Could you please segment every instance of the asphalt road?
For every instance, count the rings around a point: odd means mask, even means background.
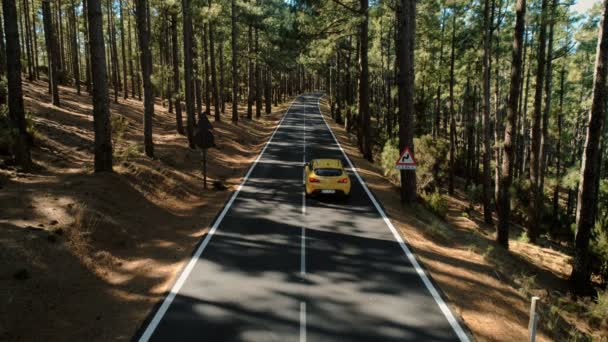
[[[302,95],[295,100],[257,161],[250,170],[241,188],[235,192],[212,226],[211,232],[199,245],[172,290],[144,324],[134,339],[144,341],[464,341],[468,338],[433,286],[398,236],[380,208],[358,176],[351,169],[352,195],[348,202],[326,198],[304,199],[303,176],[303,162],[316,158],[339,158],[349,164],[320,113],[318,105],[319,94]]]

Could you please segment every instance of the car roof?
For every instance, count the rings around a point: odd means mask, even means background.
[[[342,169],[342,162],[338,159],[316,159],[312,161],[314,169],[315,168],[331,168]]]

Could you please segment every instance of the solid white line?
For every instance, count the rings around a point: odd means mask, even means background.
[[[352,171],[379,213],[406,255],[410,262],[414,267],[417,273],[432,296],[460,340],[464,342],[470,341],[469,337],[464,331],[443,299],[426,274],[418,262],[416,258],[405,243],[403,239],[394,226],[367,186],[363,179],[361,178],[353,164],[343,149],[326,120],[320,108],[320,97],[317,102],[319,113],[332,136],[348,163]]]
[[[300,302],[300,336],[299,341],[302,342],[306,342],[306,303],[304,302]]]
[[[169,293],[139,339],[138,342],[147,342],[152,335],[178,293],[191,273],[199,258],[214,234],[244,185],[249,178],[253,170],[271,142],[285,119],[288,115],[291,108],[296,99],[294,99],[280,121],[262,150],[255,160],[253,164],[249,169],[244,178],[230,198],[229,201],[223,209],[203,241],[199,246],[191,258],[189,262],[180,275],[178,279],[171,289]]]
[[[306,258],[305,254],[306,250],[305,246],[306,234],[305,222],[306,208],[306,190],[304,185],[302,196],[302,215],[301,238],[301,249],[300,272],[301,276],[306,274]],[[306,114],[304,110],[303,141],[303,168],[305,168],[306,160]],[[306,175],[307,174],[303,173],[303,180],[305,185],[306,179]]]

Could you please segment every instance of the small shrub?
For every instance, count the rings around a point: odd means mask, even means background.
[[[437,191],[430,193],[422,193],[422,196],[428,209],[438,216],[444,219],[447,214],[448,208],[448,200]]]
[[[113,156],[114,156],[116,163],[121,163],[126,162],[134,158],[141,156],[143,153],[143,145],[139,144],[131,144],[126,147],[122,148],[115,148]]]
[[[597,300],[596,302],[592,304],[589,308],[589,313],[593,319],[597,320],[601,324],[608,324],[608,289],[603,291],[598,291]]]
[[[125,134],[128,128],[129,124],[128,120],[124,116],[117,114],[111,115],[112,138],[113,144],[117,144],[121,142],[124,138],[124,134]]]
[[[388,178],[388,179],[395,184],[400,184],[399,171],[395,167],[395,162],[399,157],[399,151],[396,142],[392,140],[388,140],[385,144],[382,151],[380,161],[384,176]]]
[[[447,174],[448,168],[449,142],[444,138],[434,138],[430,135],[425,135],[414,140],[415,150],[414,154],[417,164],[417,171],[416,169],[418,191],[421,193],[430,189],[439,187]]]
[[[519,236],[517,240],[520,242],[525,243],[529,243],[529,238],[526,231],[523,231]]]

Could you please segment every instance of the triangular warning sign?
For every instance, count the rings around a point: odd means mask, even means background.
[[[396,168],[402,170],[415,170],[416,168],[416,163],[414,159],[410,149],[406,146],[400,156],[396,163]]]

